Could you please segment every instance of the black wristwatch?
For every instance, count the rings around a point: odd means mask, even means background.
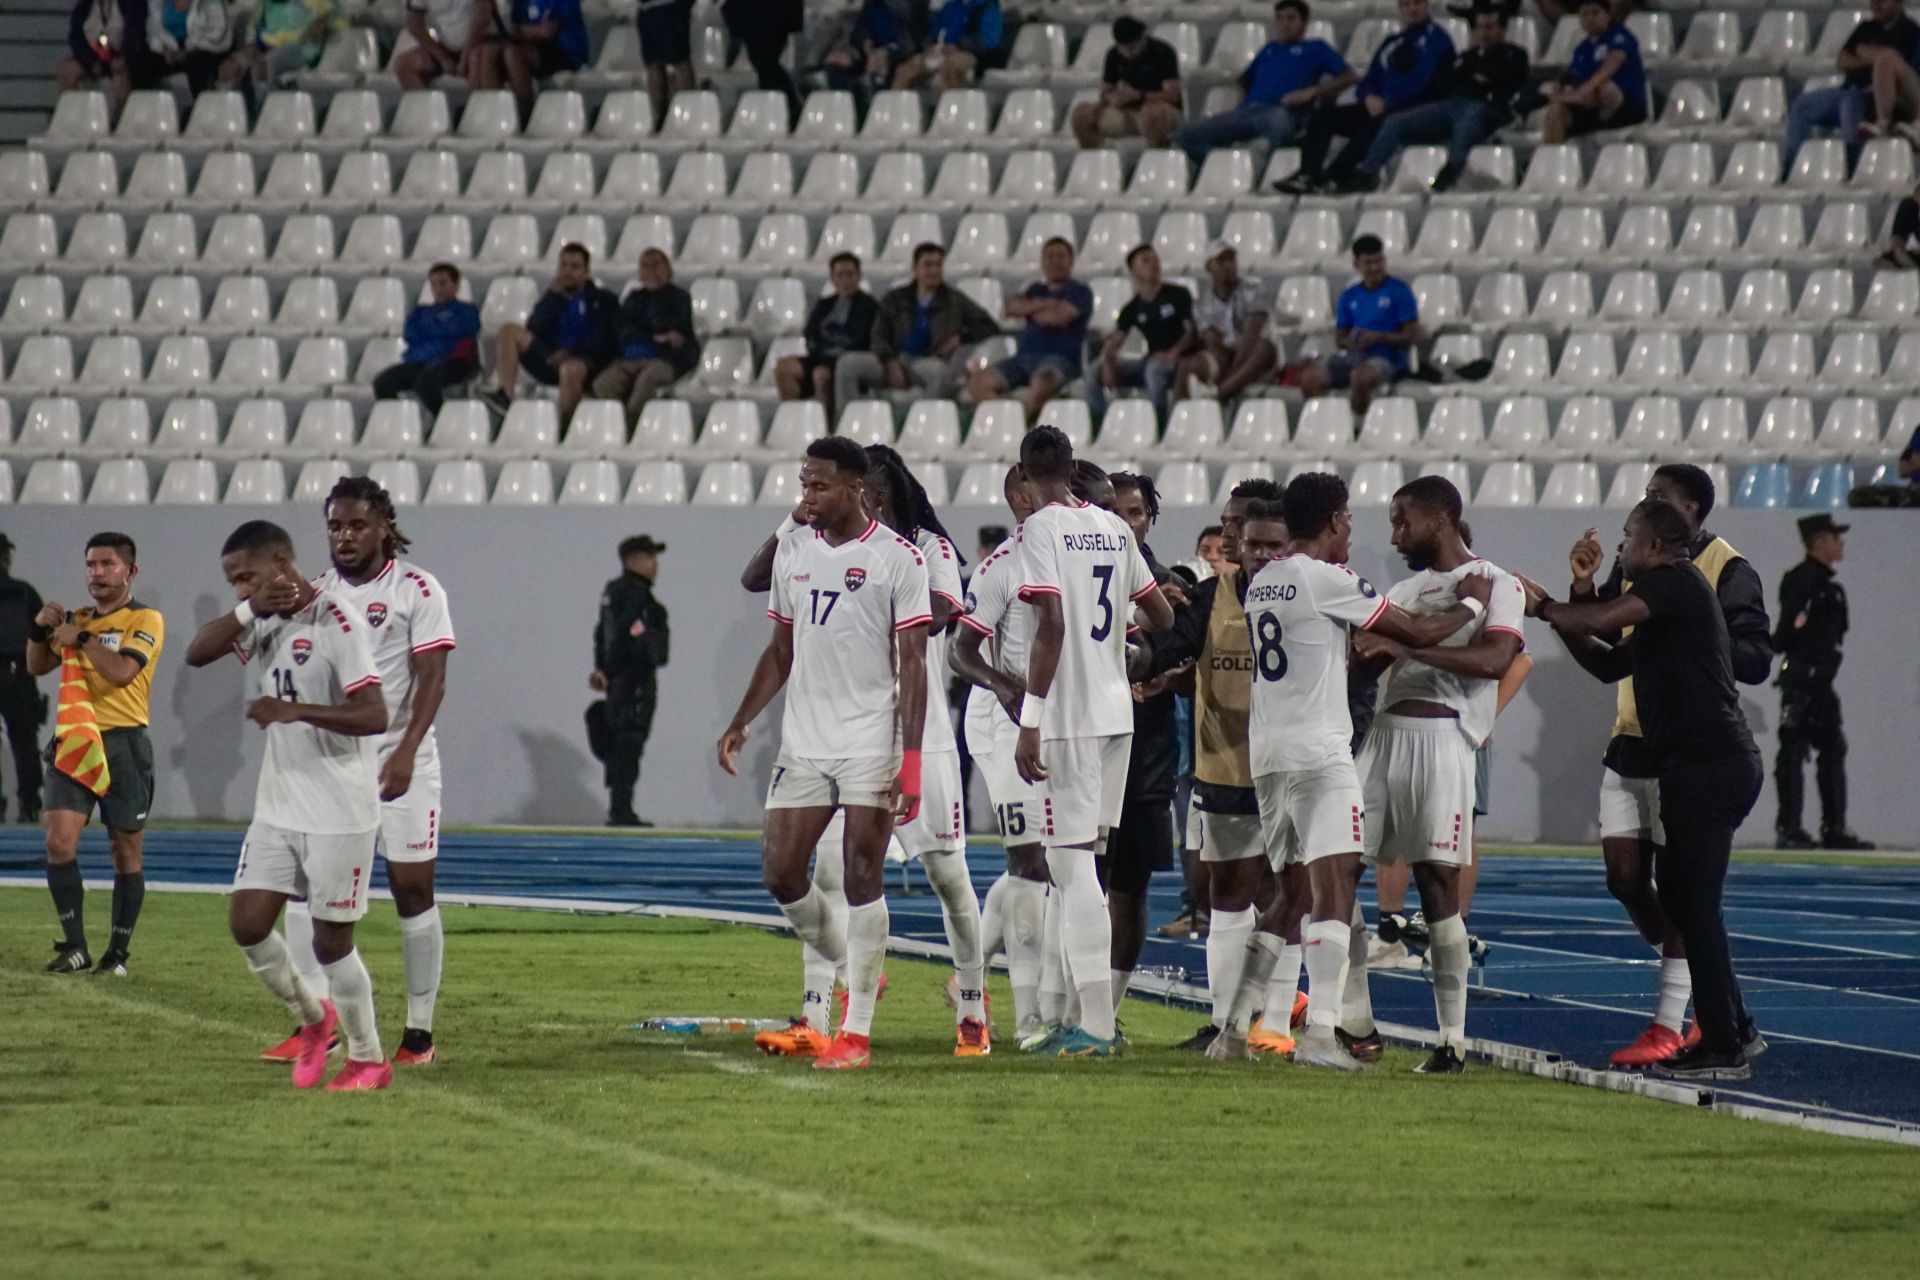
[[[35,621],[29,624],[28,631],[28,638],[35,643],[47,644],[51,639],[54,630]]]

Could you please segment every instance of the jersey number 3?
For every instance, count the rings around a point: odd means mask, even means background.
[[[1114,567],[1110,565],[1096,566],[1091,571],[1099,586],[1098,604],[1102,612],[1099,622],[1091,629],[1090,636],[1096,642],[1104,641],[1111,634],[1114,618],[1114,606],[1111,594]]]
[[[1259,613],[1254,626],[1255,642],[1256,674],[1261,680],[1278,681],[1284,677],[1288,668],[1288,659],[1282,644],[1282,628],[1278,617],[1271,613]]]

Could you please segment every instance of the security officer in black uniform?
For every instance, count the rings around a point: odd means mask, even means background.
[[[624,573],[608,583],[602,594],[594,644],[595,668],[589,680],[592,687],[607,694],[607,737],[605,756],[605,781],[610,796],[608,826],[652,826],[636,814],[632,799],[657,703],[657,671],[669,662],[669,614],[653,594],[661,554],[667,546],[644,534],[624,540],[618,550]]]
[[[1844,535],[1850,526],[1836,524],[1830,514],[1817,514],[1797,521],[1807,557],[1783,576],[1774,645],[1783,658],[1779,679],[1782,707],[1775,775],[1778,793],[1777,848],[1812,849],[1817,844],[1802,825],[1804,790],[1803,767],[1810,751],[1817,751],[1816,778],[1822,808],[1821,845],[1829,849],[1862,850],[1875,847],[1847,829],[1846,743],[1840,705],[1833,683],[1839,668],[1849,619],[1846,595],[1833,567],[1844,558]]]
[[[42,771],[38,737],[47,715],[47,702],[26,666],[26,648],[29,631],[42,607],[42,598],[33,586],[11,576],[13,542],[0,533],[0,715],[11,751],[21,822],[38,823],[41,812]],[[0,816],[4,816],[4,800],[0,798]]]

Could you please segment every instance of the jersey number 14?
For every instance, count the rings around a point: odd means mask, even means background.
[[[271,674],[275,697],[281,700],[292,702],[299,701],[295,687],[292,672],[279,668],[273,668]]]

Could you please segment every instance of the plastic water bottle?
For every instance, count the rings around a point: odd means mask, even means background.
[[[777,1019],[712,1016],[661,1016],[648,1018],[633,1024],[632,1028],[637,1030],[683,1034],[737,1034],[784,1028],[788,1023],[786,1019]]]

